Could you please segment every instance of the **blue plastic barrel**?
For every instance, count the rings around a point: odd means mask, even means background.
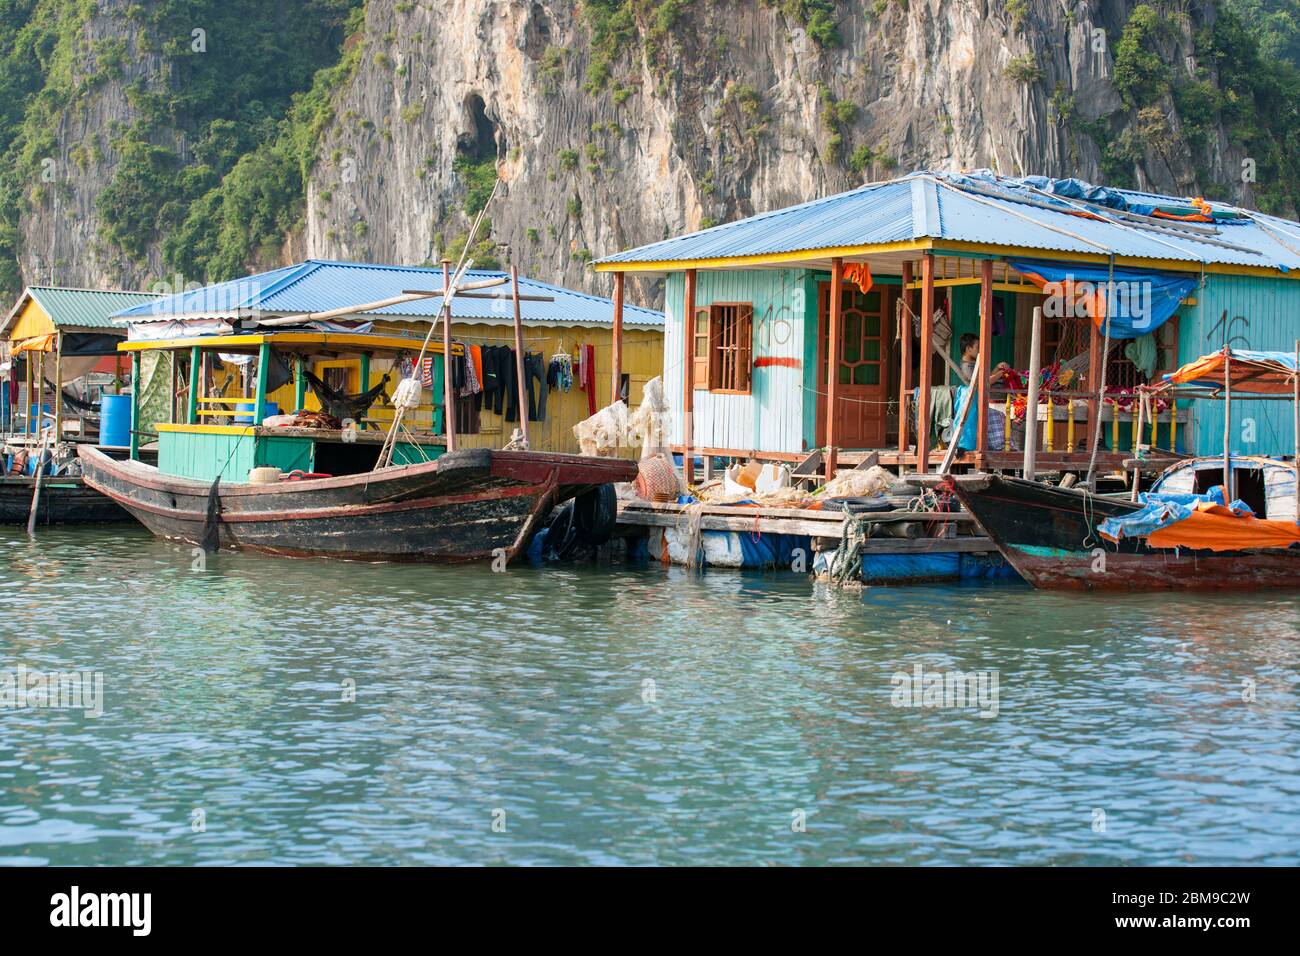
[[[245,414],[237,415],[234,419],[234,423],[245,424],[252,424],[255,405],[252,401],[247,403],[240,403],[236,406],[236,410]],[[266,402],[266,418],[281,413],[277,402]]]
[[[130,445],[131,415],[131,395],[104,394],[101,400],[100,445],[123,447]]]

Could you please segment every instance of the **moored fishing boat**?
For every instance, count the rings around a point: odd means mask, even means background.
[[[188,359],[188,401],[184,422],[158,422],[158,465],[135,460],[119,461],[85,445],[79,451],[86,483],[121,506],[159,537],[215,547],[241,548],[294,556],[318,555],[375,560],[464,561],[515,557],[553,505],[578,497],[593,536],[614,522],[611,484],[635,478],[636,462],[619,459],[480,448],[449,451],[431,416],[427,429],[416,423],[419,405],[404,420],[396,411],[389,431],[365,427],[370,406],[385,395],[384,382],[362,395],[339,394],[308,372],[307,361],[360,356],[400,364],[427,347],[434,379],[443,376],[443,349],[418,338],[357,332],[272,330],[126,343],[137,368],[143,352],[165,350]],[[251,396],[217,397],[203,394],[216,375],[211,359],[219,354],[232,364],[247,355],[256,383]],[[304,409],[307,383],[336,411],[351,410],[357,420],[344,423],[321,411],[269,416],[274,385],[287,390],[292,379],[295,406]]]
[[[955,493],[1015,569],[1034,586],[1047,589],[1132,590],[1187,588],[1202,590],[1247,590],[1261,588],[1300,588],[1300,497],[1296,459],[1235,456],[1226,446],[1224,456],[1183,460],[1166,469],[1147,492],[1130,496],[1098,495],[1086,489],[1062,488],[1016,478],[985,474],[951,478]],[[1296,357],[1278,352],[1248,352],[1226,348],[1173,372],[1147,391],[1175,393],[1180,397],[1225,400],[1229,427],[1233,392],[1265,397],[1290,397],[1300,405]]]

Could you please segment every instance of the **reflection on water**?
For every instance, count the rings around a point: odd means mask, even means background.
[[[90,670],[104,673],[105,715],[95,720],[73,710],[0,709],[0,863],[341,863],[1136,864],[1300,862],[1299,646],[1295,595],[1090,597],[1047,594],[1016,586],[833,591],[792,575],[691,574],[675,569],[510,569],[372,565],[223,554],[195,573],[189,551],[127,528],[47,530],[30,546],[19,529],[0,529],[0,670]],[[997,671],[999,715],[983,720],[974,709],[892,707],[893,675],[920,666],[926,672]]]

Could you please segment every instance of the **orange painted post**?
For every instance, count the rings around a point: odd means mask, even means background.
[[[843,258],[835,257],[832,261],[827,348],[827,403],[825,436],[826,442],[826,479],[834,479],[837,460],[835,441],[839,370],[841,355],[842,294],[843,286]]]
[[[917,418],[917,472],[922,473],[928,472],[930,445],[930,406],[931,370],[933,351],[933,314],[935,302],[934,287],[934,260],[932,254],[926,253],[922,260],[921,330],[919,351],[920,355],[918,388],[919,392]]]
[[[612,381],[611,404],[619,400],[621,395],[623,339],[624,283],[626,274],[621,271],[614,273],[613,316],[612,349]]]
[[[979,329],[979,364],[976,370],[975,398],[978,402],[978,412],[977,455],[981,457],[988,451],[989,405],[991,396],[990,387],[992,338],[993,276],[993,263],[991,259],[981,260],[981,287]],[[959,437],[954,434],[954,441]]]
[[[899,321],[900,351],[899,442],[899,450],[900,458],[907,453],[909,446],[909,427],[908,404],[911,391],[911,373],[912,327],[909,310],[910,304],[910,292],[908,288],[912,280],[911,261],[903,263],[901,278],[902,283],[901,302],[904,307],[898,310]]]
[[[693,462],[693,404],[695,357],[695,317],[696,270],[688,269],[685,273],[685,284],[683,314],[684,360],[683,381],[683,470],[686,483],[688,487],[693,484],[694,477]]]

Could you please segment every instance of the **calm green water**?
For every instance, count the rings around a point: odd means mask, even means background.
[[[1036,593],[1024,587],[918,588],[839,593],[791,576],[643,569],[435,569],[222,555],[195,573],[189,552],[131,527],[46,531],[30,546],[19,529],[0,529],[0,670],[99,670],[104,680],[103,714],[28,708],[0,710],[0,862],[63,864],[345,863],[684,864],[1153,864],[1300,863],[1300,616],[1295,595],[1083,597]],[[896,708],[892,675],[927,671],[998,671],[998,716],[968,708]],[[1254,681],[1254,702],[1243,701],[1243,680]]]

